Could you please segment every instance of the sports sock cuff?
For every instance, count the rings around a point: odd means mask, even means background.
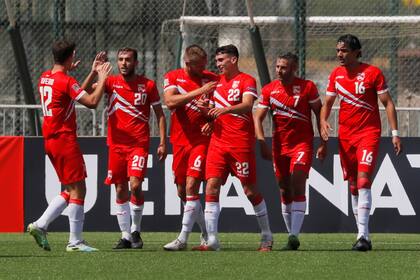
[[[357,179],[357,189],[370,189],[371,187],[371,182],[369,178],[361,177]]]
[[[205,201],[208,202],[219,202],[219,196],[215,195],[206,195],[205,197]]]
[[[70,194],[67,192],[64,191],[60,193],[60,196],[62,196],[68,204],[69,201],[70,199]]]
[[[129,199],[116,199],[116,203],[119,204],[123,204],[129,201],[127,200]]]
[[[293,201],[296,202],[305,202],[306,200],[306,196],[304,195],[295,195]]]
[[[199,200],[200,198],[200,196],[198,195],[194,195],[188,196],[187,194],[186,199],[186,201],[192,201]]]
[[[350,185],[350,191],[352,195],[357,196],[358,196],[358,190],[357,186],[354,185]]]
[[[140,197],[141,198],[138,198],[133,195],[131,195],[130,200],[131,203],[135,205],[140,206],[144,204],[144,197],[142,193]]]
[[[252,205],[255,206],[259,205],[263,200],[263,198],[261,194],[259,193],[253,197],[249,199]]]
[[[84,204],[84,199],[69,199],[69,204],[75,204],[83,206]]]

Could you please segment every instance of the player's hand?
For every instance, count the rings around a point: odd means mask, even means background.
[[[213,122],[209,122],[205,124],[204,124],[201,129],[201,133],[206,136],[210,136],[213,131],[214,125],[213,127]]]
[[[402,152],[402,144],[400,138],[401,137],[396,136],[394,137],[392,137],[392,143],[394,147],[394,150],[397,156],[398,155]]]
[[[333,130],[330,124],[326,121],[322,121],[320,122],[321,134],[321,138],[325,141],[327,141],[329,137],[330,132]]]
[[[77,68],[81,61],[80,60],[76,60],[78,61],[73,62],[70,67],[69,71],[73,71],[74,70]]]
[[[316,158],[323,162],[327,155],[328,149],[327,151],[327,146],[326,142],[325,142],[321,140],[321,142],[316,152]]]
[[[162,161],[166,159],[167,153],[166,144],[161,144],[158,146],[157,153],[159,162],[160,161]]]
[[[227,108],[213,108],[208,111],[208,116],[209,116],[214,119],[220,116],[228,113],[229,111],[230,110],[226,107]]]
[[[112,69],[111,63],[107,62],[98,67],[98,80],[105,80],[109,75]]]
[[[201,87],[201,90],[203,91],[203,95],[204,94],[212,93],[215,90],[218,83],[217,81],[213,81],[209,82],[205,84]]]
[[[98,71],[102,65],[106,62],[107,62],[108,58],[107,57],[107,53],[104,51],[100,51],[96,56],[92,64],[91,72],[98,73]]]
[[[263,159],[271,161],[272,159],[272,154],[269,147],[268,146],[265,141],[266,140],[258,140],[258,141],[260,148],[260,152]]]

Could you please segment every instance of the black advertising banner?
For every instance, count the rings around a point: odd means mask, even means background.
[[[378,159],[372,185],[373,204],[370,223],[372,232],[420,232],[417,214],[420,210],[420,151],[418,147],[419,138],[403,138],[404,153],[397,157],[394,153],[390,138],[382,138]],[[329,155],[323,163],[314,158],[307,184],[308,209],[303,228],[303,232],[355,232],[356,228],[351,207],[350,195],[347,182],[343,180],[338,153],[337,139],[329,140]],[[143,184],[145,195],[144,217],[142,223],[142,231],[177,231],[181,228],[182,212],[182,205],[177,196],[171,168],[172,160],[171,150],[165,162],[157,162],[156,151],[159,142],[156,137],[151,142],[147,177]],[[78,138],[85,160],[88,174],[87,183],[87,196],[85,202],[85,231],[119,231],[115,213],[115,187],[105,186],[103,182],[107,174],[107,150],[105,138],[101,137],[93,138]],[[25,138],[25,172],[24,185],[25,225],[37,219],[47,207],[48,203],[62,189],[54,170],[44,152],[42,138]],[[222,187],[220,201],[222,209],[219,222],[219,231],[232,232],[257,232],[258,228],[252,207],[243,192],[239,181],[233,177],[229,177],[226,184]],[[285,227],[282,219],[278,188],[276,185],[271,162],[262,160],[257,150],[257,173],[258,185],[267,203],[271,225],[274,232],[285,232]],[[50,225],[49,231],[68,231],[68,221],[65,213]]]

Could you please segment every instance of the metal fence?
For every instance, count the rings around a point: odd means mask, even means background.
[[[41,113],[41,105],[0,105],[0,136],[32,136],[29,126],[29,119],[28,115],[31,110],[35,110]],[[82,136],[107,136],[107,119],[106,110],[99,111],[87,108],[83,106],[76,106],[76,113],[78,125],[77,135]],[[397,112],[399,123],[400,136],[404,137],[420,137],[420,108],[397,107]],[[338,107],[333,107],[329,120],[333,129],[331,136],[337,136],[338,122]],[[384,108],[380,108],[382,124],[382,136],[391,136],[391,131]],[[159,137],[159,129],[155,114],[151,112],[149,123],[150,127],[150,136]],[[272,122],[271,118],[267,117],[263,124],[266,137],[271,136],[272,130]],[[168,125],[169,124],[170,112],[164,105],[164,111]],[[313,126],[316,136],[319,136],[316,126],[316,121],[315,116],[312,116]]]
[[[180,34],[183,39],[183,48],[190,43],[199,43],[210,53],[209,68],[216,71],[212,55],[216,46],[233,42],[240,50],[240,69],[253,75],[259,79],[248,29],[248,21],[245,0],[116,0],[8,0],[20,31],[26,54],[28,68],[36,101],[40,101],[36,89],[36,83],[40,74],[51,66],[50,46],[54,40],[63,37],[69,38],[77,42],[77,56],[82,62],[78,69],[72,73],[80,82],[89,71],[92,59],[98,50],[107,50],[114,66],[116,51],[123,46],[132,46],[139,50],[139,64],[138,71],[157,81],[160,90],[164,73],[176,67]],[[346,1],[312,0],[254,0],[252,10],[260,29],[267,62],[272,78],[274,78],[274,65],[276,56],[279,52],[296,51],[301,57],[300,72],[316,83],[320,92],[324,92],[329,74],[336,65],[335,56],[335,42],[338,36],[344,33],[353,33],[361,38],[363,49],[363,60],[378,66],[384,71],[399,107],[420,107],[420,87],[417,80],[420,75],[420,16],[419,1],[401,0],[360,0]],[[5,0],[0,0],[0,104],[24,104],[24,95],[11,41],[9,23],[10,15],[6,13]],[[78,121],[80,133],[87,136],[92,130],[92,117],[90,113],[80,113]],[[416,119],[416,123],[404,123],[400,126],[408,128],[406,134],[412,134],[418,121],[416,110],[399,111],[400,119]],[[4,117],[6,121],[6,131],[15,131],[14,127],[22,124],[12,122],[12,117]],[[100,104],[96,115],[99,120],[103,114],[104,104]],[[19,134],[27,130],[21,127]],[[96,133],[105,130],[98,127]]]

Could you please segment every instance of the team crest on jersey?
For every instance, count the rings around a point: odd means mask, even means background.
[[[363,81],[365,78],[365,74],[363,71],[362,73],[358,73],[357,78],[358,81]]]
[[[233,81],[232,87],[233,89],[238,87],[240,82],[241,81]]]
[[[143,84],[138,84],[138,92],[142,92],[145,91],[145,85]]]
[[[301,92],[300,86],[293,86],[293,94],[300,94]]]

